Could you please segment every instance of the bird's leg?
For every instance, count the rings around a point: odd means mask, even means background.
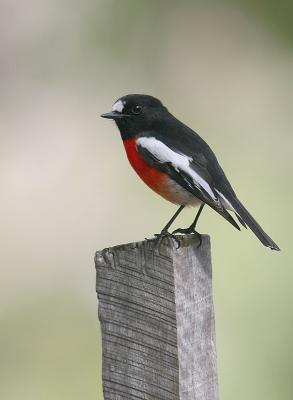
[[[172,233],[168,232],[168,230],[172,224],[181,212],[185,207],[185,205],[181,205],[177,210],[170,220],[162,230],[160,233],[161,234],[156,234],[154,235],[158,238],[158,242],[160,242],[163,237],[167,236],[173,239],[175,239],[178,245],[179,248],[180,244],[177,238]]]
[[[163,229],[162,228],[161,234],[164,233],[168,232],[168,230],[177,217],[185,207],[185,205],[181,205],[177,210],[170,220]]]
[[[201,236],[195,229],[196,227],[196,225],[204,207],[204,204],[206,203],[202,203],[199,209],[193,222],[189,227],[184,229],[180,228],[172,232],[172,234],[180,233],[185,234],[195,234],[199,235],[200,242],[198,247],[200,246],[202,241]]]

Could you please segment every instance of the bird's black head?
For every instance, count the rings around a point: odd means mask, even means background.
[[[119,129],[123,140],[131,137],[140,133],[140,132],[155,129],[156,125],[159,124],[163,116],[168,112],[167,110],[158,99],[148,95],[134,94],[129,94],[118,99],[114,104],[111,112],[103,114],[100,117],[114,119]]]

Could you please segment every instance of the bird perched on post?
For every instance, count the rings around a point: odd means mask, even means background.
[[[180,206],[174,215],[159,235],[168,235],[171,225],[185,206],[192,206],[201,205],[193,223],[187,229],[177,229],[172,233],[196,233],[195,228],[199,217],[206,203],[239,230],[239,226],[227,210],[234,212],[240,224],[246,228],[248,226],[263,244],[273,250],[280,250],[277,245],[264,231],[238,199],[215,155],[206,142],[194,131],[173,116],[159,100],[151,96],[136,94],[131,94],[119,98],[114,104],[110,113],[101,114],[102,117],[114,120],[120,132],[129,162],[142,180],[153,190],[169,201]]]

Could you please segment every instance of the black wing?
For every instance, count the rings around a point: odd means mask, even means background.
[[[178,146],[167,141],[165,137],[159,136],[153,132],[145,132],[137,137],[137,148],[142,157],[151,165],[155,166],[159,170],[165,173],[178,184],[203,202],[207,204],[221,215],[235,227],[240,230],[240,228],[225,208],[216,189],[213,177],[207,167],[204,155],[202,153],[200,157],[193,157],[187,154],[185,150],[180,145]]]

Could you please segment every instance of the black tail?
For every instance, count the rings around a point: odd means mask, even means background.
[[[260,226],[237,198],[233,196],[229,196],[228,200],[234,209],[236,213],[247,225],[254,233],[263,244],[273,250],[280,251],[280,249],[277,245],[263,230]]]

